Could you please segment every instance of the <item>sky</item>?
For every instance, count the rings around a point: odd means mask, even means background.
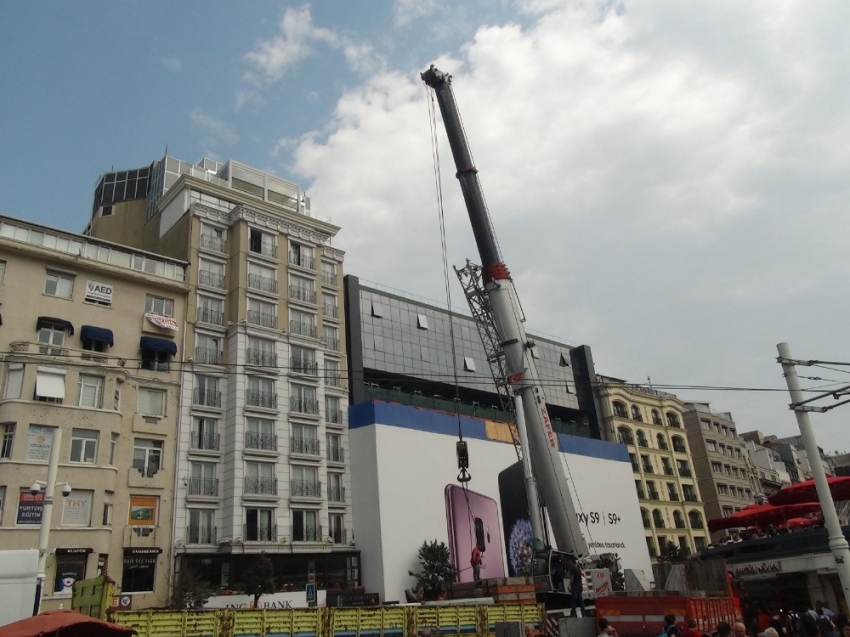
[[[530,328],[592,347],[598,373],[670,390],[684,400],[710,401],[715,411],[731,412],[740,432],[756,429],[786,437],[798,432],[777,358],[776,343],[787,341],[798,359],[850,362],[850,345],[846,335],[850,182],[850,41],[845,34],[850,4],[840,2],[722,1],[709,3],[527,0],[390,0],[226,3],[219,0],[131,3],[92,0],[81,3],[3,3],[0,42],[0,213],[80,232],[87,224],[94,184],[102,172],[145,166],[167,153],[188,161],[232,158],[296,182],[310,195],[314,212],[342,228],[332,243],[346,252],[345,272],[445,303],[434,151],[438,153],[449,265],[478,259],[441,122],[432,146],[429,96],[418,75],[432,63],[449,72],[504,258],[514,277]],[[811,416],[820,445],[828,451],[850,450],[850,406]],[[850,382],[850,368],[800,367],[804,386],[834,389]],[[452,304],[464,304],[459,285],[452,279]]]

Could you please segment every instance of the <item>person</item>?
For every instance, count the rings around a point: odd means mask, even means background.
[[[819,607],[817,610],[818,616],[816,623],[821,637],[835,637],[835,627],[831,620],[826,616],[823,607]]]
[[[534,626],[531,624],[526,624],[524,628],[525,637],[535,637],[535,633]]]
[[[473,546],[470,562],[473,570],[473,579],[476,583],[480,581],[480,572],[482,560],[481,552],[477,544]]]
[[[695,619],[691,618],[687,620],[687,627],[681,632],[681,637],[701,637],[701,633],[697,629],[697,623]]]
[[[842,637],[850,637],[850,624],[845,624],[845,625],[842,629]]]
[[[835,621],[834,620],[835,613],[830,609],[826,605],[823,601],[816,602],[816,607],[818,611],[822,611],[824,616],[831,621]]]
[[[717,624],[716,631],[718,637],[730,637],[732,629],[729,623],[724,621],[722,621]],[[776,635],[772,637],[777,637]]]
[[[732,637],[747,637],[746,626],[741,622],[735,622],[732,626]]]
[[[603,617],[599,621],[598,623],[600,631],[597,637],[618,637],[617,631],[614,627],[610,625],[608,619]]]
[[[564,574],[563,561],[560,555],[556,555],[552,560],[551,565],[551,570],[550,575],[553,589],[556,591],[565,591],[564,586]]]
[[[664,616],[664,629],[661,635],[666,635],[666,637],[680,637],[680,632],[676,624],[676,618],[674,614],[669,614]]]
[[[776,629],[771,626],[764,630],[766,637],[779,637],[779,634]]]
[[[570,565],[568,570],[570,599],[571,606],[570,617],[577,617],[576,606],[578,605],[582,612],[582,617],[586,616],[586,611],[583,596],[583,576],[581,570],[577,565],[576,557],[571,556],[569,562]]]

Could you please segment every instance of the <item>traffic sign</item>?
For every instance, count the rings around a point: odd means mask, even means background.
[[[314,604],[317,602],[316,587],[316,583],[306,583],[306,600],[308,604]]]

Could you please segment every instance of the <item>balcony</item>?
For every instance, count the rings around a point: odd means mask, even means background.
[[[277,495],[277,478],[268,478],[246,477],[244,480],[244,494],[251,495]]]
[[[148,358],[146,360],[144,357],[139,366],[140,369],[159,372],[170,372],[170,366],[169,362],[165,361],[156,360]]]
[[[195,347],[194,362],[197,363],[218,365],[222,363],[222,354],[219,350],[201,347]]]
[[[218,408],[221,408],[221,392],[216,390],[195,388],[193,391],[193,404],[195,405]]]
[[[322,309],[323,316],[325,317],[337,319],[339,314],[339,307],[336,305],[323,304]]]
[[[338,338],[328,337],[330,336],[324,336],[323,340],[325,344],[326,348],[335,351],[340,351],[340,342]]]
[[[225,275],[205,270],[198,270],[198,284],[219,289],[225,289]]]
[[[289,251],[289,263],[306,269],[315,270],[315,261],[314,257],[304,253]]]
[[[256,407],[271,409],[277,409],[277,396],[275,393],[252,389],[245,390],[245,399],[246,405]]]
[[[216,527],[210,526],[188,526],[186,530],[186,544],[216,544]]]
[[[276,525],[249,525],[247,524],[243,526],[243,539],[247,542],[277,542],[277,530]]]
[[[215,235],[205,234],[200,234],[200,243],[201,247],[210,250],[220,253],[226,253],[226,243],[224,239]]]
[[[261,350],[260,349],[248,348],[246,351],[246,364],[264,367],[275,368],[277,367],[277,355],[273,352]]]
[[[343,448],[335,447],[328,447],[326,451],[326,458],[328,462],[341,463],[345,463],[345,456]]]
[[[345,487],[336,487],[328,486],[327,493],[327,498],[329,502],[338,503],[346,503],[346,492]]]
[[[277,279],[265,277],[255,274],[248,274],[247,280],[249,289],[257,290],[270,293],[277,293],[278,287]]]
[[[188,478],[188,495],[218,497],[218,479],[204,478]]]
[[[326,409],[326,417],[325,419],[327,423],[336,424],[343,424],[343,414],[342,410],[336,409],[337,410],[330,409]]]
[[[315,360],[305,359],[306,358],[290,357],[290,372],[297,373],[317,377],[318,375],[318,364]]]
[[[248,324],[258,325],[269,328],[277,328],[277,318],[275,314],[266,313],[254,310],[249,310],[246,314],[246,320]]]
[[[316,336],[316,326],[311,323],[307,323],[291,320],[290,323],[290,333],[315,338]]]
[[[220,448],[220,435],[216,433],[196,432],[192,432],[191,437],[191,449],[209,451],[218,451]]]
[[[324,379],[325,385],[332,387],[341,387],[342,383],[340,374],[331,372],[325,371]]]
[[[219,326],[224,326],[224,312],[213,310],[209,308],[201,307],[197,307],[196,318],[197,321]]]
[[[692,477],[692,473],[690,469],[687,467],[679,467],[678,470],[679,476],[684,477]]]
[[[293,285],[289,285],[289,299],[311,304],[316,304],[316,291],[309,288]]]
[[[245,432],[245,448],[267,451],[277,451],[277,434],[253,432]]]
[[[296,528],[294,525],[291,529],[291,538],[293,542],[322,542],[322,529],[321,525],[307,525],[305,526]]]
[[[297,497],[322,498],[322,494],[321,483],[318,481],[291,480],[290,485],[290,496]]]
[[[319,404],[317,399],[307,398],[301,398],[293,395],[290,399],[290,410],[294,412],[313,415],[319,415]]]
[[[675,452],[682,453],[687,453],[687,451],[685,445],[681,443],[678,443],[674,442],[673,445],[673,449]]]
[[[290,442],[290,453],[303,454],[303,455],[320,456],[320,447],[319,440],[315,438],[291,437]]]
[[[267,242],[249,241],[249,251],[252,253],[261,255],[277,259],[278,253],[277,245],[272,242]]]
[[[324,285],[330,286],[334,286],[334,287],[338,285],[338,276],[334,273],[322,271],[321,276],[321,280]]]

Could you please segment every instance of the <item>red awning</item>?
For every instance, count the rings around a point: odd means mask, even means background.
[[[770,496],[767,500],[772,504],[779,505],[803,503],[818,502],[818,498],[814,481],[812,479],[788,486]],[[850,476],[828,476],[827,479],[834,501],[850,500]]]
[[[35,616],[0,627],[0,637],[129,637],[136,633],[135,629],[110,623],[70,610],[47,611]]]
[[[758,504],[751,505],[727,517],[709,520],[708,526],[710,533],[729,528],[754,526],[764,527],[770,524],[783,523],[790,519],[820,511],[821,509],[819,503],[803,503],[783,506],[775,506],[771,504],[758,505]]]

